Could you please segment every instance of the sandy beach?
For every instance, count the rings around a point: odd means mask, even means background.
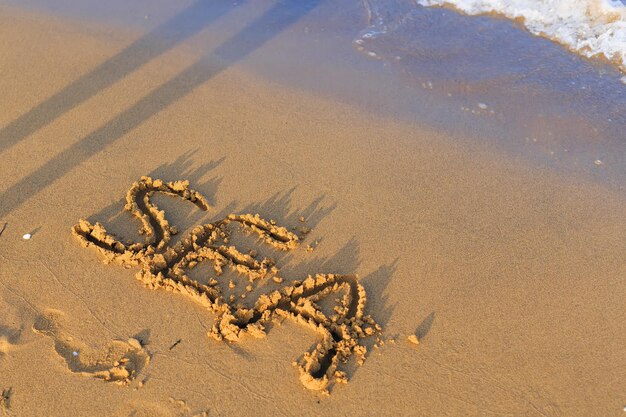
[[[360,2],[261,2],[239,4],[201,1],[165,6],[144,16],[139,3],[118,21],[0,2],[0,360],[0,416],[237,416],[241,415],[442,416],[623,416],[626,331],[626,213],[624,114],[626,91],[617,69],[604,62],[570,56],[545,40],[520,33],[514,42],[537,42],[538,54],[561,64],[560,76],[549,63],[527,77],[512,77],[513,69],[531,73],[511,60],[485,61],[484,78],[416,63],[426,55],[399,55],[398,37],[353,43],[369,20]],[[355,340],[368,349],[361,365],[357,349],[320,390],[306,388],[298,367],[333,323],[316,327],[291,315],[271,317],[261,339],[244,330],[236,341],[215,340],[216,313],[181,290],[168,290],[135,279],[142,266],[107,262],[92,234],[87,248],[70,231],[81,219],[100,224],[124,241],[143,242],[140,221],[124,209],[128,189],[143,176],[169,181],[184,180],[207,200],[207,211],[171,195],[154,194],[153,200],[177,230],[171,245],[184,240],[188,230],[238,214],[257,214],[268,223],[247,224],[253,236],[235,232],[225,243],[257,259],[274,259],[276,269],[256,280],[230,269],[218,276],[208,261],[188,274],[201,283],[213,275],[229,306],[253,304],[263,295],[318,274],[357,275],[351,285],[366,290],[365,314],[382,328]],[[572,91],[572,78],[590,89]]]

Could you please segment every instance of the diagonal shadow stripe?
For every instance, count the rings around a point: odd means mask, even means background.
[[[234,36],[227,40],[208,56],[201,59],[176,76],[141,99],[133,106],[75,143],[52,158],[39,168],[23,178],[0,195],[0,218],[5,216],[33,196],[75,167],[113,143],[148,119],[189,93],[196,88],[238,61],[244,58],[317,6],[321,0],[288,0],[280,1]]]
[[[16,119],[0,130],[0,152],[5,151],[61,116],[126,76],[144,64],[166,52],[198,32],[234,8],[232,0],[199,0],[157,27],[88,73],[82,76],[64,88]]]

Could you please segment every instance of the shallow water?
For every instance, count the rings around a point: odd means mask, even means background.
[[[547,159],[559,159],[561,167],[571,168],[593,164],[620,166],[623,174],[623,159],[614,153],[623,151],[626,122],[626,87],[620,81],[622,75],[616,67],[600,60],[589,60],[570,53],[565,48],[546,39],[531,35],[518,25],[505,19],[491,16],[466,16],[450,10],[425,8],[400,0],[374,0],[366,2],[370,23],[355,42],[367,52],[371,52],[397,69],[407,83],[419,86],[440,97],[447,97],[464,111],[488,120],[488,124],[498,125],[506,133],[502,139],[511,145],[525,143],[541,149]]]
[[[470,15],[493,13],[517,20],[533,34],[545,36],[563,45],[573,51],[587,57],[602,56],[612,61],[626,73],[626,7],[621,0],[418,0],[417,3],[424,6],[451,6]]]

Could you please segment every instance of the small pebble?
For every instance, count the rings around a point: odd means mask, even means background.
[[[31,239],[32,235],[29,233],[27,233],[22,236],[24,240],[28,240]]]
[[[478,103],[478,107],[483,110],[487,109],[488,108],[487,104],[480,102],[482,103]]]
[[[603,164],[604,163],[600,160],[598,159],[594,161],[594,164],[597,166],[599,166]]]
[[[409,342],[413,343],[413,344],[417,345],[419,344],[419,340],[418,340],[417,336],[412,334],[413,335],[409,335],[408,338]]]
[[[75,355],[75,357],[79,355],[78,351],[73,351],[72,353],[74,357]]]

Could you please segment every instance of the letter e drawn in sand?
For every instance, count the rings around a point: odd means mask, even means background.
[[[257,235],[263,242],[279,250],[288,251],[298,246],[299,237],[285,228],[251,214],[231,214],[220,220],[196,226],[175,245],[170,246],[171,237],[178,232],[150,198],[156,193],[177,196],[194,204],[205,211],[210,205],[201,194],[189,187],[189,181],[168,182],[144,176],[127,191],[125,209],[141,221],[140,233],[145,236],[145,243],[125,243],[108,233],[103,225],[82,220],[72,228],[72,232],[85,247],[95,247],[104,257],[106,263],[113,262],[126,266],[140,266],[136,278],[150,289],[163,289],[187,295],[216,315],[215,324],[208,333],[214,339],[235,342],[246,334],[256,337],[265,337],[267,327],[274,321],[290,319],[309,327],[319,334],[318,343],[295,362],[300,374],[300,380],[306,388],[327,392],[333,382],[347,382],[347,375],[338,368],[354,355],[359,365],[363,364],[367,350],[362,340],[380,332],[381,328],[370,316],[365,314],[366,292],[355,275],[317,274],[260,295],[252,307],[248,308],[235,303],[232,297],[226,298],[217,283],[225,267],[247,277],[250,283],[269,276],[276,283],[283,283],[273,260],[266,258],[260,260],[253,254],[244,254],[228,244],[231,232],[227,226],[236,223],[246,232]],[[187,273],[203,261],[211,262],[217,278],[203,284],[189,277]],[[318,305],[328,297],[341,295],[332,312],[327,313]]]

